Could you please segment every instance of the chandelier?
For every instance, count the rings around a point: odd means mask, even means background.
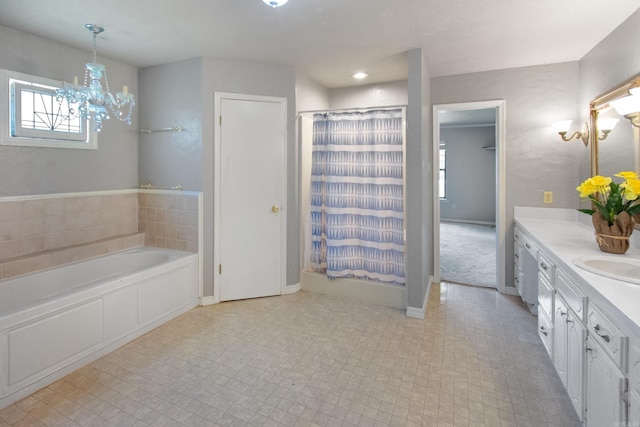
[[[69,116],[75,118],[81,117],[82,120],[93,119],[96,133],[101,131],[103,120],[110,119],[109,111],[115,115],[118,119],[131,125],[131,115],[135,102],[133,94],[128,92],[127,86],[123,86],[123,90],[115,95],[110,92],[105,65],[96,63],[97,54],[96,41],[96,36],[104,31],[103,27],[93,24],[84,25],[93,35],[93,62],[85,64],[84,85],[78,85],[78,80],[75,76],[73,84],[65,82],[63,88],[56,90],[56,97],[59,103],[65,101],[69,104]],[[104,90],[101,82],[104,77]]]

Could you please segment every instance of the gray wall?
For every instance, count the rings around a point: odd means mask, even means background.
[[[284,66],[207,58],[203,60],[203,165],[204,216],[205,222],[204,228],[205,238],[204,252],[205,260],[212,259],[213,249],[213,193],[214,179],[213,164],[214,108],[213,101],[215,92],[227,92],[256,95],[282,97],[287,99],[287,179],[287,260],[286,285],[300,283],[299,218],[296,177],[295,111],[296,113],[295,90],[296,77],[294,68]],[[205,278],[213,277],[212,264],[205,261]],[[205,295],[212,295],[207,290],[205,287]]]
[[[296,86],[295,90],[296,96],[296,112],[298,113],[308,111],[326,110],[330,108],[329,97],[330,90],[301,73],[296,73]]]
[[[446,155],[446,199],[440,201],[440,216],[442,220],[451,220],[495,223],[496,215],[495,205],[496,201],[495,183],[496,179],[496,151],[482,148],[488,146],[495,146],[495,126],[485,126],[483,127],[461,127],[441,128],[440,135],[441,142],[445,141]]]
[[[120,189],[136,187],[138,183],[138,115],[135,107],[131,126],[114,119],[106,121],[99,136],[98,150],[0,146],[0,196],[25,195]],[[92,53],[66,46],[8,28],[0,26],[0,68],[57,80],[71,81],[74,76],[83,76],[84,64],[92,60]],[[138,98],[137,68],[98,56],[98,61],[106,65],[110,87],[117,88],[127,85],[130,91]],[[98,42],[98,54],[101,47]]]
[[[182,183],[186,189],[203,190],[204,239],[203,243],[204,271],[204,296],[213,296],[214,273],[213,269],[214,155],[214,92],[225,92],[286,98],[288,111],[287,150],[287,244],[287,284],[299,283],[299,226],[295,172],[296,151],[294,130],[295,106],[295,71],[289,67],[256,63],[207,58],[203,58],[146,68],[140,71],[143,90],[141,103],[146,104],[141,114],[145,127],[168,127],[178,123],[186,128],[184,133],[157,134],[141,137],[141,179],[171,185]]]
[[[432,165],[433,161],[431,108],[429,102],[431,95],[431,81],[428,65],[421,48],[408,51],[408,86],[406,169],[406,220],[407,238],[406,242],[407,252],[406,256],[407,272],[407,303],[410,308],[427,308],[423,306],[430,278],[433,273],[433,240]]]
[[[139,88],[140,94],[139,121],[141,129],[162,129],[179,125],[185,129],[181,132],[160,132],[149,134],[141,133],[139,139],[139,183],[151,182],[154,186],[169,187],[182,184],[184,190],[201,191],[203,187],[202,178],[202,124],[203,120],[202,111],[203,98],[202,85],[202,59],[192,60],[141,69],[139,73]]]
[[[330,91],[330,105],[332,109],[343,109],[378,106],[388,106],[407,105],[408,100],[407,96],[407,81],[397,81],[388,83],[365,85],[332,89]]]
[[[506,99],[506,140],[504,144],[506,156],[506,171],[505,220],[508,227],[504,244],[506,251],[506,286],[513,286],[513,263],[509,262],[513,257],[513,206],[577,208],[579,203],[575,188],[578,184],[580,158],[589,152],[579,141],[562,142],[550,125],[560,118],[577,118],[578,78],[578,62],[494,71],[436,78],[432,79],[432,104],[441,104]],[[554,204],[549,205],[543,204],[543,191],[553,191]]]
[[[637,47],[637,42],[640,38],[640,10],[638,10],[585,56],[579,63],[580,75],[580,92],[579,96],[580,108],[579,112],[583,121],[588,119],[588,104],[591,99],[614,88],[640,73],[640,51]],[[608,139],[599,144],[599,157],[602,162],[608,162],[609,166],[601,169],[599,173],[609,175],[614,172],[628,169],[628,159],[632,154],[634,142],[634,135],[632,127],[627,119],[620,117],[621,120]],[[580,179],[584,179],[590,175],[589,158],[586,154],[583,158]],[[613,110],[606,116],[619,118]],[[635,150],[639,150],[638,141],[635,140]],[[620,159],[618,155],[627,156],[627,159]]]

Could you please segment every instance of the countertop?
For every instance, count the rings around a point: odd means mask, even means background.
[[[566,275],[584,292],[589,299],[599,307],[614,315],[616,323],[622,322],[621,326],[631,333],[640,336],[640,285],[609,278],[592,273],[574,265],[572,261],[577,257],[593,255],[617,258],[623,257],[640,259],[640,249],[633,246],[623,255],[608,254],[599,250],[595,237],[593,228],[579,221],[578,215],[585,215],[576,211],[567,209],[517,208],[514,213],[516,223],[533,238],[534,242],[557,266]],[[636,229],[633,234],[639,234],[640,230]]]

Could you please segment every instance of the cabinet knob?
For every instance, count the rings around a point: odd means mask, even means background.
[[[609,335],[603,334],[600,333],[600,325],[598,324],[596,324],[593,329],[594,329],[595,334],[600,337],[606,342],[610,342],[610,338]]]
[[[540,328],[540,332],[546,336],[548,335],[548,333],[542,325]]]
[[[540,263],[540,268],[541,268],[546,271],[548,270],[548,268],[544,263]]]
[[[531,249],[531,248],[530,244],[526,243],[525,242],[525,246],[527,249]]]

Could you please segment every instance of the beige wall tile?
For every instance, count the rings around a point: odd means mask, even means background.
[[[67,218],[63,215],[54,215],[52,216],[45,216],[44,221],[45,233],[48,234],[57,233],[61,233],[66,230],[66,226]]]
[[[0,202],[0,220],[3,221],[19,219],[21,215],[21,202],[17,201],[11,201],[7,202]]]
[[[10,240],[6,241],[0,241],[0,259],[8,259],[20,256],[22,255],[22,244],[21,240]]]
[[[44,239],[44,250],[50,250],[60,248],[65,245],[65,240],[64,233],[60,232],[55,233],[51,233],[45,234]]]
[[[0,221],[0,241],[8,241],[20,239],[21,235],[21,221],[17,220],[10,220],[6,221]]]
[[[22,219],[27,218],[31,218],[44,216],[45,210],[45,200],[41,199],[36,200],[26,200],[21,202],[21,211],[20,215]]]
[[[36,236],[38,237],[27,238],[21,240],[21,254],[31,254],[44,251],[45,245],[45,240],[44,236]]]
[[[64,213],[79,213],[85,211],[85,205],[81,197],[71,197],[65,198],[64,207]]]

